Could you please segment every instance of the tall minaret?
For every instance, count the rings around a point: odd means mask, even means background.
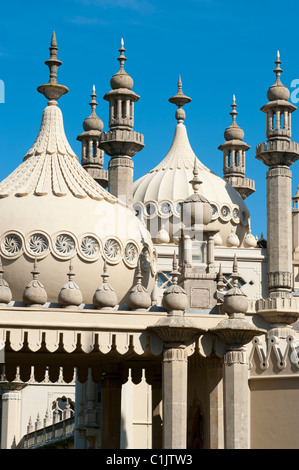
[[[230,126],[225,129],[224,136],[226,142],[219,146],[218,148],[223,151],[223,166],[224,180],[236,189],[243,199],[245,199],[255,191],[255,181],[245,177],[245,169],[246,151],[250,149],[250,146],[243,142],[244,132],[238,125],[236,121],[236,117],[238,114],[236,108],[235,94],[233,97],[232,110],[230,114],[232,117],[232,122]]]
[[[276,81],[269,89],[267,95],[269,101],[261,109],[266,115],[267,142],[260,143],[256,149],[256,158],[262,161],[269,169],[266,176],[267,182],[267,237],[268,259],[268,286],[271,297],[291,297],[292,285],[292,193],[292,173],[289,168],[299,157],[299,145],[291,140],[291,113],[295,111],[296,107],[288,101],[290,94],[289,90],[280,81],[281,70],[279,53],[277,53],[276,67],[274,71],[276,75]]]
[[[99,145],[111,158],[108,165],[108,189],[111,194],[121,199],[129,205],[132,205],[133,191],[133,171],[134,165],[132,159],[133,156],[144,147],[144,138],[142,134],[138,133],[133,130],[134,122],[134,103],[138,101],[140,97],[132,91],[133,83],[133,79],[124,71],[124,64],[127,59],[124,55],[125,50],[123,40],[121,40],[120,55],[117,60],[120,62],[120,69],[111,79],[110,83],[112,90],[107,93],[103,98],[109,102],[109,126],[110,130],[106,133],[102,132]]]
[[[104,188],[106,188],[108,184],[108,171],[103,169],[104,161],[104,151],[98,147],[100,135],[103,129],[103,123],[96,113],[96,107],[98,104],[96,100],[95,86],[93,84],[93,88],[91,96],[92,100],[89,104],[91,107],[92,111],[89,117],[84,120],[83,125],[84,132],[77,137],[77,140],[81,141],[82,145],[82,151],[81,164],[90,175]]]

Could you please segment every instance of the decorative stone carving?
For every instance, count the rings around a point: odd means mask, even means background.
[[[83,258],[92,259],[96,259],[98,256],[100,252],[100,246],[98,241],[94,236],[90,235],[86,235],[81,239],[80,248],[81,254],[85,257]]]
[[[24,303],[28,306],[40,306],[44,305],[47,301],[47,294],[45,289],[41,282],[38,280],[38,276],[40,273],[37,267],[37,262],[35,259],[34,266],[32,271],[33,279],[26,287],[23,294],[23,299]]]
[[[54,247],[55,251],[55,252],[61,256],[65,257],[72,256],[74,255],[76,246],[75,241],[70,235],[65,233],[62,233],[56,236]]]
[[[111,238],[107,240],[106,241],[104,245],[104,254],[106,258],[109,262],[115,263],[119,262],[119,261],[121,257],[121,248],[120,244],[116,239],[112,238]]]

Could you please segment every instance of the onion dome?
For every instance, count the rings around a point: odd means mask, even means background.
[[[182,287],[178,285],[178,278],[180,274],[178,270],[178,265],[176,255],[174,251],[173,262],[173,268],[171,273],[172,279],[172,285],[165,290],[163,294],[162,305],[165,310],[169,313],[180,312],[184,311],[188,306],[188,300],[186,291]]]
[[[12,294],[9,285],[3,277],[4,272],[1,259],[0,257],[0,305],[2,306],[9,303],[12,299]]]
[[[182,204],[189,196],[193,196],[194,192],[190,183],[193,178],[194,164],[195,160],[199,179],[201,183],[197,194],[206,199],[212,208],[212,218],[206,229],[219,233],[218,242],[225,246],[227,238],[231,233],[232,228],[236,229],[241,245],[249,227],[249,212],[240,194],[229,184],[206,167],[196,156],[189,142],[187,131],[184,121],[185,113],[183,106],[192,100],[183,93],[181,79],[179,79],[177,94],[168,100],[178,106],[176,114],[177,123],[171,147],[160,163],[146,174],[133,183],[133,206],[140,220],[144,220],[147,227],[151,232],[154,243],[159,243],[158,234],[164,224],[169,234],[170,239],[169,243],[176,243],[180,237]]]
[[[238,286],[238,281],[240,277],[238,273],[237,261],[236,254],[234,258],[232,277],[233,281],[233,287],[225,293],[223,307],[225,312],[229,314],[240,313],[246,314],[249,304],[248,299],[246,295]]]
[[[237,140],[243,140],[244,136],[244,132],[238,125],[236,121],[236,117],[238,114],[237,110],[236,112],[236,107],[237,107],[235,99],[235,95],[233,95],[233,102],[231,106],[232,110],[230,114],[232,117],[232,122],[230,126],[226,128],[225,132],[224,133],[224,137],[226,141]]]
[[[143,277],[141,273],[141,264],[139,259],[138,264],[136,277],[137,281],[136,285],[130,290],[128,301],[128,305],[129,309],[134,310],[144,310],[148,309],[151,305],[151,297],[147,290],[142,284],[142,279]]]
[[[246,235],[244,239],[244,246],[250,248],[256,248],[257,246],[257,237],[253,237],[255,236],[251,233],[251,230],[249,230],[249,231]]]
[[[130,90],[133,88],[133,81],[132,77],[125,72],[124,68],[124,64],[127,59],[124,55],[125,50],[124,46],[124,42],[122,38],[121,40],[121,46],[119,50],[120,54],[120,55],[117,60],[118,60],[120,64],[120,68],[118,72],[111,78],[110,83],[111,87],[113,90],[122,88]]]
[[[83,123],[83,127],[84,131],[88,132],[93,131],[101,132],[103,130],[104,124],[103,126],[103,121],[97,116],[96,111],[95,112],[97,104],[96,99],[95,87],[93,84],[93,88],[91,96],[92,98],[91,102],[89,104],[91,107],[92,111],[89,117],[86,118]]]
[[[117,304],[117,297],[115,292],[113,288],[108,284],[107,280],[109,276],[107,272],[107,263],[105,261],[102,275],[103,283],[97,288],[93,298],[93,303],[95,307],[99,309],[104,308],[114,308]]]
[[[40,306],[44,305],[47,301],[47,294],[45,289],[42,283],[38,280],[38,276],[40,273],[37,267],[37,261],[35,258],[34,265],[32,272],[33,279],[25,288],[23,295],[23,299],[24,303],[28,306]]]
[[[267,97],[269,101],[282,100],[288,101],[289,97],[290,97],[290,93],[287,87],[283,85],[280,79],[280,76],[283,71],[280,67],[280,63],[281,64],[279,51],[277,51],[277,58],[275,62],[276,66],[275,70],[274,68],[274,72],[276,75],[276,80],[274,84],[270,87],[267,93]]]
[[[48,302],[56,302],[71,259],[73,259],[76,267],[76,279],[81,290],[84,304],[91,305],[95,291],[98,286],[98,273],[102,271],[105,260],[110,267],[109,271],[111,285],[115,286],[117,297],[121,305],[126,303],[128,293],[134,281],[136,267],[140,254],[147,260],[142,265],[144,285],[151,291],[154,282],[156,261],[155,252],[150,235],[141,222],[136,218],[134,210],[101,187],[81,165],[77,156],[70,145],[65,134],[62,113],[57,102],[62,92],[66,93],[67,88],[55,83],[57,67],[62,63],[57,60],[57,45],[55,36],[51,43],[50,78],[50,83],[38,88],[49,100],[43,112],[40,129],[35,142],[26,154],[21,164],[0,183],[0,208],[1,216],[0,239],[0,255],[5,263],[5,277],[11,288],[13,300],[17,301],[22,299],[24,287],[28,283],[27,274],[35,258],[43,275],[43,282],[48,295]]]
[[[78,306],[81,304],[83,299],[81,291],[78,285],[73,281],[75,274],[73,271],[73,266],[71,262],[70,263],[68,275],[68,282],[63,285],[59,293],[58,300],[59,304],[63,306],[63,307]]]
[[[240,241],[238,237],[232,228],[231,234],[227,237],[227,245],[233,247],[238,247],[240,245]]]

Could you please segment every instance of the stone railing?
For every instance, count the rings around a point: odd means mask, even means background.
[[[43,447],[68,448],[73,448],[73,440],[75,425],[75,419],[73,415],[72,417],[57,422],[39,429],[33,431],[26,434],[23,438],[20,444],[19,448],[28,449]]]

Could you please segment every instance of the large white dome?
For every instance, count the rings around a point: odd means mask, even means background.
[[[177,123],[175,130],[174,138],[169,151],[163,160],[153,169],[134,183],[133,194],[134,207],[140,218],[147,221],[149,226],[154,228],[155,224],[149,222],[158,217],[158,234],[162,227],[169,232],[169,241],[175,241],[180,232],[180,204],[194,192],[190,183],[193,177],[194,163],[196,158],[199,179],[202,183],[198,192],[212,204],[213,216],[208,228],[219,231],[215,238],[216,245],[231,246],[235,243],[236,234],[241,245],[249,228],[249,212],[242,198],[234,188],[206,167],[195,155],[189,142],[186,128],[182,121]],[[157,242],[159,242],[159,236],[152,233]]]
[[[75,275],[74,281],[79,285],[83,296],[83,303],[91,305],[95,290],[101,284],[104,261],[106,261],[110,284],[116,292],[119,304],[125,303],[128,291],[135,283],[135,271],[140,254],[143,277],[143,284],[151,291],[153,281],[155,254],[149,234],[132,210],[110,194],[94,181],[82,167],[67,140],[64,131],[62,114],[55,101],[49,102],[43,113],[40,131],[34,144],[25,156],[21,165],[0,184],[0,251],[6,279],[10,286],[14,301],[21,301],[24,289],[31,280],[33,263],[36,257],[40,273],[39,278],[46,290],[49,302],[56,302],[61,288],[67,281],[67,275],[71,259]]]

